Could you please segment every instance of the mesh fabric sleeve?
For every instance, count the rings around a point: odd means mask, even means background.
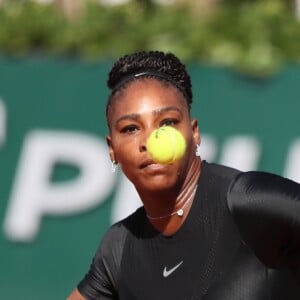
[[[255,253],[262,262],[269,267],[274,268],[289,266],[296,274],[300,282],[300,184],[293,181],[274,174],[252,171],[238,175],[234,180],[229,188],[227,198],[229,209],[232,214],[244,241]]]
[[[77,288],[81,295],[85,297],[88,300],[94,300],[98,299],[105,300],[118,300],[117,284],[124,243],[126,238],[126,231],[122,223],[117,223],[110,228],[104,237],[92,261],[89,271],[78,285]]]

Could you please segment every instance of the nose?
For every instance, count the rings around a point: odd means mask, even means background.
[[[139,147],[139,151],[142,152],[146,152],[147,150],[147,140],[150,134],[151,130],[151,129],[149,130],[145,130],[145,131],[141,137]]]
[[[146,152],[147,150],[146,143],[145,142],[141,144],[140,143],[139,150],[141,152]]]

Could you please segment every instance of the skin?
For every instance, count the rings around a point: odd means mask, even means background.
[[[154,228],[159,232],[167,236],[173,235],[182,225],[191,207],[195,189],[201,170],[201,160],[195,156],[196,145],[200,143],[200,136],[197,121],[190,118],[188,106],[181,92],[174,86],[155,79],[142,78],[132,82],[115,94],[108,116],[108,123],[110,131],[106,138],[109,149],[110,158],[119,164],[123,172],[134,185],[144,205],[147,215],[152,216],[165,216],[179,209],[186,203],[183,217],[179,217],[175,214],[167,218],[153,220],[149,219]],[[187,149],[183,157],[178,161],[165,165],[154,163],[147,152],[146,141],[152,131],[164,125],[173,126],[182,133],[186,140]],[[76,288],[67,300],[84,300]]]
[[[195,155],[196,145],[200,143],[200,136],[196,119],[191,119],[187,104],[181,92],[171,84],[167,84],[155,79],[140,79],[132,82],[117,95],[108,116],[108,122],[110,129],[110,133],[107,138],[111,160],[118,162],[124,173],[135,186],[149,216],[164,216],[180,208],[191,195],[200,173],[200,160]],[[183,158],[171,164],[163,165],[154,163],[147,152],[146,141],[152,131],[164,125],[171,125],[181,132],[187,141],[187,149]],[[172,235],[179,229],[185,219],[186,214],[182,219],[175,216],[159,220],[149,220],[158,231],[165,235]]]
[[[86,300],[86,298],[85,298],[81,295],[77,289],[75,289],[72,293],[72,295],[71,293],[67,299],[68,300]]]

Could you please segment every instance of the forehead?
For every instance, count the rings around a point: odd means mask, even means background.
[[[122,114],[135,113],[141,114],[150,112],[161,109],[167,106],[171,106],[178,107],[180,110],[188,112],[188,105],[182,93],[173,85],[162,81],[150,78],[142,78],[144,79],[135,80],[126,85],[127,86],[117,93],[112,101],[109,115],[109,119],[113,118],[114,116]]]

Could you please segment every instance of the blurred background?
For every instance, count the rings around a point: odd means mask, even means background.
[[[192,115],[198,119],[202,138],[201,150],[203,159],[247,170],[262,170],[279,174],[300,182],[300,0],[88,0],[0,0],[0,264],[0,284],[1,298],[9,300],[42,300],[65,299],[87,270],[104,232],[114,222],[134,211],[140,202],[134,189],[120,171],[112,173],[105,141],[107,130],[105,119],[105,106],[108,93],[106,86],[107,75],[115,59],[127,53],[142,50],[159,50],[173,52],[186,64],[192,78],[194,97]]]

